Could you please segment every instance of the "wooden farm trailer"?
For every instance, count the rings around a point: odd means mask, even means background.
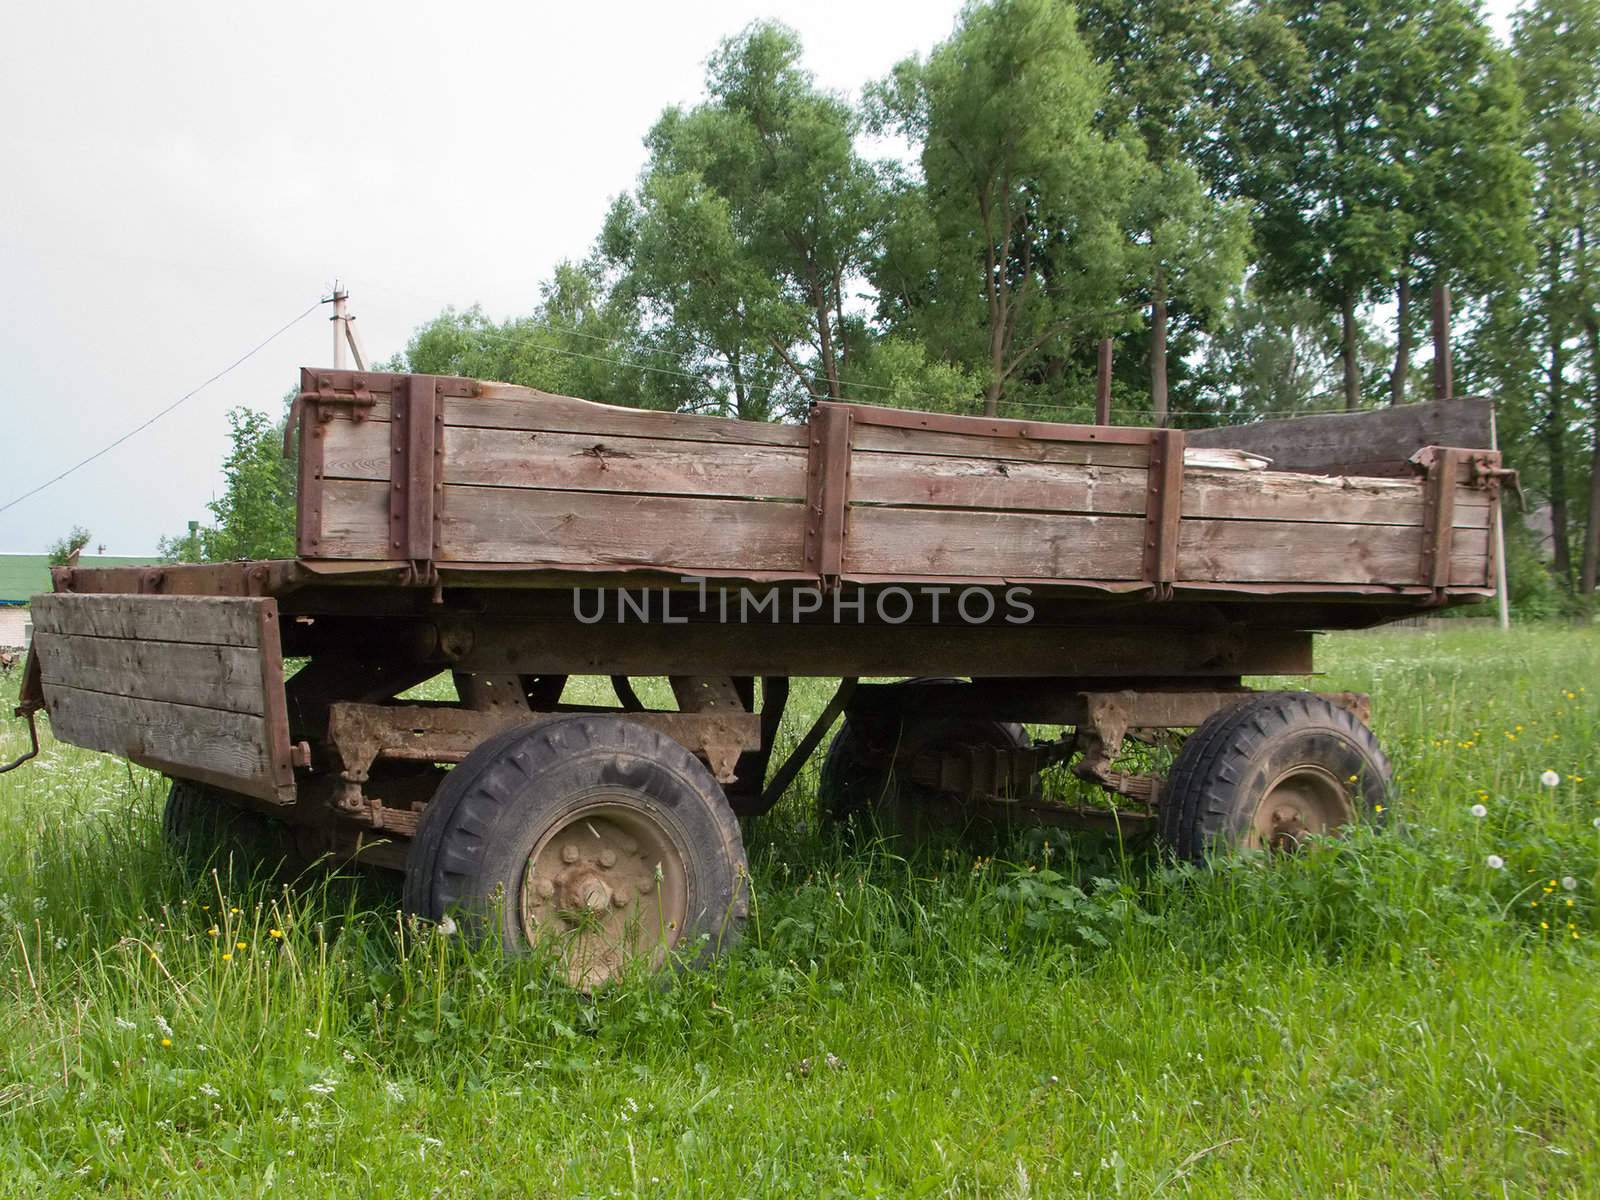
[[[177,836],[256,823],[307,857],[327,852],[403,869],[407,908],[426,919],[472,922],[514,947],[555,936],[576,984],[606,979],[631,952],[653,956],[735,933],[744,911],[745,860],[736,816],[767,812],[842,716],[822,771],[825,815],[871,817],[901,835],[976,815],[1155,829],[1178,855],[1195,859],[1223,846],[1277,847],[1379,812],[1391,781],[1360,696],[1249,692],[1242,677],[1311,673],[1313,630],[1365,626],[1492,595],[1500,467],[1486,431],[1440,446],[1438,405],[1383,418],[1391,446],[1350,450],[1350,424],[1293,452],[1322,473],[1273,471],[1239,450],[1192,448],[1181,430],[1047,424],[818,403],[803,426],[625,409],[464,378],[306,370],[290,427],[300,475],[294,560],[55,571],[53,594],[37,596],[23,708],[46,710],[56,738],[128,758],[173,778],[167,826]],[[842,679],[825,711],[780,764],[773,751],[792,676]],[[1059,762],[1111,793],[1111,804],[1077,807],[1041,794],[1040,771]],[[610,676],[617,704],[599,710],[562,699],[570,676]],[[1122,752],[1193,729],[1164,778]],[[630,678],[668,677],[677,704],[666,712],[642,705]],[[422,702],[401,695],[442,671],[453,672],[459,701]],[[1032,743],[1020,723],[1067,727],[1061,739]]]

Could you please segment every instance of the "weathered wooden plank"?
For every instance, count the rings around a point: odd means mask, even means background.
[[[805,496],[805,450],[786,446],[754,445],[447,426],[445,430],[444,478],[448,484],[737,498],[799,500]],[[390,479],[387,424],[339,422],[331,429],[325,473],[328,478]]]
[[[1185,473],[1183,514],[1184,518],[1261,519],[1364,524],[1421,526],[1424,495],[1422,480],[1315,476],[1272,471],[1236,472],[1188,468]],[[1485,492],[1463,486],[1458,488],[1455,521],[1456,528],[1488,528],[1491,507]]]
[[[1140,578],[1144,520],[1136,517],[1017,513],[974,510],[865,507],[851,511],[844,565],[849,574],[908,574],[925,576],[1058,578],[1094,580]]]
[[[265,721],[261,717],[169,702],[108,694],[57,684],[46,688],[47,707],[55,736],[73,744],[121,756],[183,777],[187,768],[229,780],[229,786],[248,794],[273,798],[277,791],[270,781]]]
[[[1485,398],[1462,398],[1351,413],[1325,413],[1188,432],[1190,446],[1235,448],[1268,456],[1276,470],[1335,475],[1401,476],[1412,473],[1407,461],[1416,450],[1432,444],[1481,449],[1493,448],[1493,403]]]
[[[1145,471],[1141,468],[1048,462],[1034,463],[936,455],[912,455],[856,450],[851,459],[850,499],[852,506],[885,505],[988,509],[992,510],[1139,515],[1145,511]]]
[[[444,396],[445,425],[494,429],[533,430],[609,436],[631,436],[701,442],[804,447],[807,435],[803,426],[739,420],[721,417],[640,409],[594,402],[510,385],[484,382],[477,397]],[[389,421],[392,409],[388,394],[374,393],[375,404],[367,411],[368,420]],[[330,424],[350,419],[340,414]]]
[[[263,715],[265,707],[260,651],[255,648],[66,635],[43,632],[36,634],[44,682],[50,686],[60,684],[110,694],[169,701],[238,713]]]
[[[32,614],[36,632],[68,634],[98,637],[248,647],[260,646],[258,607],[267,601],[249,598],[147,596],[70,593],[38,595],[32,598]]]
[[[1001,461],[1066,463],[1143,467],[1148,461],[1148,446],[1135,444],[1056,441],[1015,437],[996,437],[863,424],[853,431],[852,446],[859,451],[879,451],[891,453],[943,455]]]
[[[443,507],[442,559],[457,562],[509,562],[644,567],[691,572],[697,569],[801,571],[803,507],[797,503],[447,485]],[[387,528],[385,484],[345,480],[327,484],[325,543],[336,557],[385,557]]]
[[[1183,522],[1180,535],[1179,580],[1242,583],[1373,583],[1391,585],[1421,584],[1418,567],[1420,529],[1411,527],[1277,521],[1192,520]],[[1456,555],[1465,563],[1487,554],[1487,530],[1462,530],[1455,536]]]

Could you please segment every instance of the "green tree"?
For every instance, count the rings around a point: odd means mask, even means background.
[[[722,44],[707,66],[707,102],[686,110],[669,107],[646,138],[650,158],[635,194],[616,203],[601,243],[624,273],[619,289],[641,301],[647,326],[674,326],[689,335],[700,377],[732,388],[739,413],[771,411],[772,376],[781,369],[802,393],[841,398],[841,381],[860,329],[845,313],[851,287],[869,261],[883,195],[877,175],[854,149],[860,119],[845,100],[821,90],[800,64],[802,46],[793,31],[774,23],[757,23]]]
[[[1527,189],[1516,160],[1517,107],[1507,73],[1471,0],[1259,0],[1263,14],[1278,17],[1293,38],[1265,68],[1274,92],[1274,120],[1254,123],[1241,184],[1257,205],[1257,238],[1268,280],[1282,291],[1314,293],[1340,315],[1344,400],[1350,409],[1361,402],[1359,307],[1380,293],[1403,286],[1404,309],[1393,391],[1402,395],[1409,359],[1411,282],[1414,275],[1487,287],[1504,278],[1521,257],[1520,224]]]
[[[1570,505],[1574,499],[1588,508],[1578,573],[1579,590],[1593,594],[1600,560],[1600,270],[1595,257],[1600,243],[1600,0],[1536,0],[1517,13],[1513,41],[1516,66],[1529,117],[1527,151],[1536,177],[1534,238],[1539,250],[1538,271],[1523,299],[1528,316],[1521,333],[1543,347],[1542,438],[1548,462],[1548,479],[1557,575],[1571,578]],[[1584,433],[1589,443],[1588,489],[1572,488],[1570,465],[1581,451]],[[1579,416],[1586,408],[1589,419],[1585,430]]]
[[[1136,319],[1122,292],[1136,257],[1132,198],[1142,179],[1143,157],[1136,143],[1105,134],[1096,122],[1106,80],[1078,33],[1074,9],[1059,0],[1000,0],[966,7],[953,34],[925,59],[906,59],[871,94],[878,125],[895,128],[920,148],[921,180],[900,183],[882,257],[874,268],[882,316],[981,375],[986,412],[994,414],[1008,385],[1049,358],[1066,359],[1077,345],[1126,327]]]
[[[1151,411],[1157,424],[1167,423],[1170,303],[1176,299],[1181,314],[1203,329],[1244,273],[1249,217],[1244,203],[1228,200],[1222,187],[1208,188],[1202,168],[1225,133],[1231,47],[1238,37],[1236,7],[1220,0],[1088,0],[1080,6],[1081,28],[1096,59],[1109,71],[1109,85],[1101,111],[1101,123],[1109,132],[1130,131],[1143,144],[1147,161],[1136,187],[1134,207],[1136,290],[1149,293],[1149,359]]]
[[[48,552],[49,563],[53,566],[64,565],[77,553],[90,542],[92,535],[89,530],[81,526],[74,526],[67,535],[53,543]]]
[[[296,472],[294,459],[284,457],[284,419],[246,408],[236,408],[228,413],[230,449],[223,465],[224,493],[207,504],[215,523],[199,529],[200,559],[209,562],[293,557],[295,553],[295,516]],[[161,539],[159,553],[168,561],[188,561],[194,558],[190,534]]]

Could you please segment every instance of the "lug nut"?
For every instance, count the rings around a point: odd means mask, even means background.
[[[563,862],[570,865],[576,862],[580,856],[577,847],[570,843],[562,847],[560,855]]]
[[[631,892],[625,887],[620,887],[613,890],[612,897],[612,903],[616,908],[621,909],[625,908],[631,903],[633,898]]]
[[[604,868],[609,868],[615,865],[617,858],[616,852],[609,848],[602,850],[599,856],[599,863]]]

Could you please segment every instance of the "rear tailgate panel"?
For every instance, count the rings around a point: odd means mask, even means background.
[[[57,739],[120,756],[166,774],[208,783],[273,803],[292,804],[295,796],[275,599],[98,594],[47,594],[33,597],[34,641],[46,707]]]

